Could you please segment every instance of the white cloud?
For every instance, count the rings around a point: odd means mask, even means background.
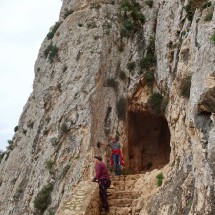
[[[32,87],[34,75],[34,65],[40,46],[50,27],[58,20],[60,9],[62,2],[59,0],[54,1],[52,0],[11,0],[3,1],[1,0],[0,15],[0,57],[1,61],[0,66],[0,139],[0,149],[4,149],[8,145],[7,140],[12,139],[14,132],[14,127],[18,124],[18,120],[24,106],[32,90]]]

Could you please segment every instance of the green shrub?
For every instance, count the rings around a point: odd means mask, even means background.
[[[116,105],[118,117],[119,120],[125,120],[126,116],[127,106],[127,102],[126,98],[122,97],[118,100],[118,101]]]
[[[45,164],[46,164],[46,168],[50,171],[52,170],[54,163],[55,162],[51,160],[47,160]]]
[[[149,106],[151,109],[153,113],[157,114],[161,112],[161,107],[163,99],[163,97],[160,93],[156,92],[154,93],[149,97],[148,102]]]
[[[49,39],[52,39],[54,36],[56,32],[61,24],[61,22],[56,22],[52,29],[51,30],[47,35],[48,40]]]
[[[2,160],[6,152],[5,152],[1,150],[0,151],[0,164]]]
[[[83,27],[83,24],[82,23],[78,23],[78,24],[79,27]]]
[[[186,35],[186,31],[182,31],[184,32],[181,32],[181,36],[185,36]]]
[[[132,71],[136,68],[136,64],[133,60],[133,62],[129,62],[127,65],[127,69],[131,72]]]
[[[125,45],[123,41],[121,40],[119,45],[118,46],[118,50],[121,52],[123,52],[125,47]]]
[[[132,11],[134,8],[133,4],[132,4],[128,1],[122,1],[120,8],[121,11],[126,12]]]
[[[184,8],[187,14],[186,15],[187,19],[190,21],[192,21],[195,11],[198,7],[199,8],[207,7],[204,5],[207,5],[208,1],[209,0],[189,0],[187,5]]]
[[[113,78],[108,78],[107,81],[107,86],[109,87],[113,87],[111,88],[117,89],[118,87],[118,82]]]
[[[144,76],[145,76],[147,86],[149,87],[153,86],[154,80],[154,73],[150,71],[151,72],[146,72]]]
[[[17,125],[14,129],[14,132],[18,131],[18,127]]]
[[[91,7],[89,8],[93,9],[91,8],[97,9],[97,10],[101,7],[99,3],[95,2],[93,2],[92,4],[91,2]]]
[[[51,192],[52,192],[54,187],[52,183],[49,183],[49,184],[45,186],[41,189],[37,195],[34,200],[34,207],[36,210],[38,214],[39,215],[39,214],[43,214],[44,212],[48,207],[51,203]]]
[[[160,173],[156,176],[157,182],[157,186],[161,186],[163,182],[164,177],[162,172]]]
[[[144,14],[140,13],[136,13],[138,14],[136,15],[138,20],[143,24],[144,24],[146,20]]]
[[[127,77],[125,72],[121,70],[119,74],[119,77],[122,81],[126,79],[126,77]]]
[[[156,66],[156,62],[157,60],[155,50],[155,37],[151,36],[150,39],[149,43],[146,50],[146,54],[145,57],[143,57],[140,61],[140,65],[141,69],[149,69],[151,67]]]
[[[27,122],[27,127],[29,128],[33,128],[34,124],[34,122],[30,120]]]
[[[120,34],[121,38],[126,37],[127,37],[127,38],[131,36],[131,32],[126,29],[123,27],[120,29]]]
[[[75,158],[75,160],[80,158],[80,155],[77,155]]]
[[[210,7],[211,7],[212,3],[210,2],[206,2],[202,5],[202,9],[204,9]]]
[[[9,145],[13,144],[13,141],[11,140],[9,140],[7,141]]]
[[[7,141],[9,145],[6,147],[8,151],[9,150],[13,150],[13,141],[11,140],[9,140]]]
[[[145,1],[146,5],[148,5],[151,9],[153,6],[153,0],[147,0]]]
[[[215,31],[211,37],[211,41],[215,44]]]
[[[195,10],[192,9],[190,4],[188,3],[184,8],[187,14],[186,15],[187,19],[190,21],[192,21],[195,11]]]
[[[64,12],[64,19],[73,13],[74,11],[70,9],[69,11],[67,7]]]
[[[44,56],[47,58],[48,57],[50,63],[52,63],[57,56],[58,58],[58,48],[54,45],[52,45],[52,43],[45,49],[44,54]]]
[[[213,10],[209,10],[205,17],[204,16],[204,21],[211,21],[213,17]]]
[[[64,178],[66,175],[71,166],[67,164],[63,169],[62,173],[61,174],[60,178]]]
[[[164,112],[166,111],[166,108],[169,102],[169,96],[165,95],[163,98],[162,104],[161,107],[161,111]]]
[[[122,26],[120,33],[122,38],[123,37],[129,37],[131,36],[141,28],[141,24],[144,24],[145,22],[145,18],[144,14],[142,14],[140,5],[135,0],[129,1],[130,0],[125,0],[124,2],[123,0],[120,6],[120,11],[119,15],[123,17],[121,17],[123,28]]]
[[[64,123],[60,126],[62,127],[60,128],[62,132],[66,132],[65,133],[69,131],[69,129],[66,123]]]
[[[183,78],[180,83],[179,89],[180,91],[180,95],[186,98],[189,98],[190,96],[191,79],[192,76],[188,76],[184,78]]]
[[[107,29],[111,29],[112,28],[112,24],[113,23],[109,22],[106,21],[103,25],[103,27]]]
[[[123,24],[124,28],[129,31],[132,31],[134,29],[134,25],[132,21],[129,19],[127,20],[125,20]]]

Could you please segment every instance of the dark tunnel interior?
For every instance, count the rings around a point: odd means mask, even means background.
[[[146,112],[128,112],[128,149],[129,167],[133,173],[138,173],[146,171],[151,171],[154,169],[160,169],[169,162],[171,148],[170,147],[170,133],[167,121],[164,116],[156,116]]]

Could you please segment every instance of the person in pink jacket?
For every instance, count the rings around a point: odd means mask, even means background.
[[[95,164],[96,174],[93,179],[92,181],[94,182],[98,182],[99,186],[99,192],[103,206],[108,215],[109,212],[109,207],[107,197],[107,190],[110,186],[111,183],[107,167],[102,161],[102,157],[100,156],[94,156],[94,160]]]

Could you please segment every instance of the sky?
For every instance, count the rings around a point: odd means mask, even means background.
[[[8,140],[11,140],[14,134],[14,127],[18,125],[18,121],[23,109],[32,90],[34,75],[34,66],[39,50],[41,44],[49,30],[58,20],[62,3],[61,0],[4,0],[0,0],[0,80],[0,150],[5,150],[8,145]]]

